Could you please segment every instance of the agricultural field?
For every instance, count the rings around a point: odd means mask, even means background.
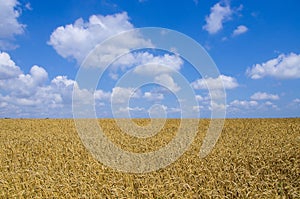
[[[214,149],[207,157],[202,159],[198,156],[201,145],[210,121],[202,118],[199,123],[198,132],[194,141],[188,150],[176,161],[167,167],[154,172],[138,174],[126,173],[118,171],[106,166],[94,159],[81,142],[72,119],[0,119],[0,198],[29,198],[33,197],[42,198],[170,198],[300,198],[300,118],[291,118],[289,119],[226,119],[222,133]],[[135,138],[121,132],[114,120],[110,119],[98,120],[108,138],[122,149],[138,153],[156,150],[166,145],[175,136],[180,120],[168,119],[162,131],[153,137],[142,139]],[[134,121],[140,125],[146,125],[149,121],[144,119]]]

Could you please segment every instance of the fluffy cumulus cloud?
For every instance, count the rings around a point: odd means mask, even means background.
[[[259,93],[259,92],[252,95],[250,100],[238,100],[238,99],[231,101],[228,105],[228,113],[239,116],[248,116],[259,115],[272,116],[273,111],[278,111],[281,109],[272,101],[268,101],[271,100],[276,100],[280,98],[276,95],[269,94],[265,93]]]
[[[238,26],[233,32],[233,36],[235,36],[246,33],[248,30],[248,28],[246,26],[242,25]]]
[[[285,54],[281,54],[276,58],[270,60],[266,62],[260,64],[256,64],[252,66],[253,67],[247,69],[246,74],[253,79],[259,79],[263,78],[267,76],[274,77],[280,79],[293,79],[300,78],[300,55],[295,53],[291,53],[286,55]]]
[[[292,101],[295,103],[299,103],[300,105],[300,99],[298,98],[297,98]]]
[[[18,75],[22,73],[20,69],[11,58],[9,54],[4,52],[0,52],[0,80],[7,79],[18,76]]]
[[[145,109],[142,107],[132,107],[126,106],[128,107],[118,107],[119,109],[118,108],[117,113],[122,113],[133,112],[137,112],[135,111],[141,112],[141,111],[145,112]],[[125,115],[124,115],[125,117],[127,116]]]
[[[165,117],[164,114],[171,114],[169,115],[179,114],[182,110],[172,103],[168,103],[168,106],[164,104],[165,102],[165,98],[164,94],[159,92],[159,90],[144,91],[135,89],[130,87],[113,87],[111,95],[111,106],[113,117],[126,117],[130,116],[137,117],[135,116],[142,117],[158,117],[160,118]],[[170,106],[174,105],[174,107]]]
[[[218,77],[214,78],[202,78],[195,81],[190,84],[193,89],[198,90],[204,90],[204,92],[209,92],[203,95],[196,94],[195,99],[199,102],[199,106],[193,108],[196,109],[194,110],[201,109],[201,111],[225,110],[227,107],[225,100],[226,98],[226,94],[223,89],[233,89],[239,86],[239,85],[236,79],[232,77],[223,75],[219,75]]]
[[[278,100],[279,98],[279,96],[275,94],[271,94],[264,92],[258,92],[254,93],[251,97],[252,100]]]
[[[109,100],[111,97],[111,93],[109,92],[105,92],[102,90],[96,90],[94,93],[94,98],[97,100]]]
[[[208,33],[213,34],[217,33],[219,31],[223,28],[223,23],[230,18],[233,12],[228,4],[222,5],[220,2],[216,4],[211,8],[211,12],[205,19],[206,23],[203,27],[204,30],[208,31]]]
[[[74,80],[69,79],[65,76],[57,76],[49,82],[47,71],[42,67],[35,65],[31,67],[29,73],[23,73],[20,69],[13,61],[7,53],[0,53],[0,116],[3,117],[71,117],[72,94],[74,86],[78,86]],[[76,98],[84,102],[87,95],[94,95],[96,102],[107,100],[110,98],[110,93],[100,90],[96,90],[94,93],[83,89],[78,92],[81,97]]]
[[[0,110],[1,116],[8,116],[21,117],[27,114],[32,117],[72,117],[72,100],[73,88],[77,85],[75,81],[67,78],[66,76],[57,76],[48,84],[28,88],[31,89],[26,91],[25,95],[17,89],[10,88],[9,92],[5,95],[0,95],[0,100],[2,104],[5,103],[5,106],[2,106]],[[94,95],[96,104],[102,104],[99,102],[109,99],[110,94],[101,90],[94,91]],[[93,93],[84,89],[80,90],[80,88],[76,98],[81,103],[86,103],[86,99],[89,94],[92,97]],[[19,113],[15,112],[17,109]]]
[[[19,4],[17,0],[4,0],[0,1],[0,49],[1,49],[5,50],[10,49],[17,47],[11,43],[15,35],[19,35],[23,33],[24,31],[25,25],[18,22],[18,18],[20,15],[20,11],[15,7]]]
[[[47,72],[41,67],[34,65],[30,70],[29,74],[24,74],[22,73],[15,76],[8,78],[0,80],[0,95],[1,93],[0,101],[5,102],[7,106],[1,108],[16,107],[21,111],[23,106],[35,106],[44,102],[43,99],[38,98],[37,95],[41,94],[42,88],[47,80],[48,76]]]
[[[196,95],[195,98],[197,101],[203,101],[205,98],[204,97],[200,95]]]
[[[180,88],[173,79],[171,73],[180,70],[183,64],[183,60],[175,54],[163,54],[155,55],[146,51],[131,51],[132,49],[150,47],[155,47],[152,43],[141,35],[138,31],[123,34],[121,38],[115,38],[115,40],[109,40],[110,42],[103,47],[95,49],[94,53],[89,55],[89,59],[85,62],[84,67],[105,66],[111,63],[108,75],[113,80],[117,80],[121,74],[130,68],[137,67],[132,71],[137,75],[142,76],[146,75],[152,77],[154,82],[161,84],[168,88],[173,92],[178,92]],[[88,21],[79,18],[74,24],[70,24],[56,28],[50,37],[48,44],[54,48],[58,54],[65,58],[73,58],[80,64],[88,53],[98,44],[102,42],[106,39],[121,32],[133,29],[134,27],[129,20],[127,13],[123,12],[118,14],[102,16],[103,15],[94,15],[90,16]],[[131,88],[113,87],[110,97],[106,96],[106,99],[111,97],[111,101],[124,108],[124,103],[127,103],[129,98],[142,98],[148,101],[162,100],[165,97],[161,94],[153,93],[145,93],[143,94],[136,92]],[[99,96],[96,92],[95,97]],[[114,63],[110,61],[115,60]]]
[[[164,118],[166,113],[167,113],[170,108],[167,106],[163,104],[159,104],[161,105],[155,105],[151,106],[148,110],[148,113],[152,116],[150,117]]]
[[[47,115],[49,110],[55,108],[62,108],[62,104],[65,99],[65,97],[67,94],[70,102],[72,90],[71,87],[68,92],[60,86],[58,89],[58,78],[53,79],[50,84],[51,85],[46,85],[48,77],[47,72],[41,67],[37,66],[33,66],[28,74],[21,74],[16,77],[0,81],[0,87],[2,91],[5,91],[6,95],[1,94],[0,101],[6,103],[6,107],[2,107],[2,110],[6,110],[2,116],[9,116],[10,114],[21,117],[27,114],[34,117]],[[19,113],[15,112],[17,109]]]
[[[147,99],[148,100],[152,100],[150,101],[155,100],[162,100],[164,99],[164,95],[162,93],[152,92],[145,92],[143,96],[143,98]]]
[[[145,53],[138,53],[135,60],[137,61],[138,65],[133,71],[136,75],[153,77],[153,82],[161,85],[165,87],[174,93],[178,92],[181,88],[177,85],[176,80],[172,77],[172,73],[176,71],[178,72],[181,68],[183,65],[183,60],[179,57],[180,56],[167,54],[155,56],[147,52],[143,52]],[[163,98],[163,96],[154,94],[152,96],[148,95],[151,98]]]
[[[130,23],[129,18],[126,12],[116,14],[104,16],[100,15],[91,15],[86,23],[82,18],[76,20],[74,24],[69,24],[65,26],[61,26],[55,29],[51,35],[48,44],[52,46],[56,51],[60,55],[65,58],[73,58],[80,63],[91,50],[98,44],[99,44],[108,38],[119,33],[120,33],[131,29],[135,27]],[[131,35],[126,35],[131,38],[125,38],[120,41],[123,46],[130,47],[136,47],[143,44],[148,42],[139,37],[136,33]],[[109,46],[110,53],[115,54],[118,50],[118,46]]]
[[[0,80],[0,89],[5,90],[11,93],[12,95],[17,96],[28,97],[32,95],[35,91],[36,88],[45,84],[45,82],[48,78],[48,74],[45,70],[45,69],[36,65],[34,65],[30,70],[29,74],[24,74],[22,73],[18,75],[13,77]]]
[[[111,109],[113,117],[122,117],[120,118],[130,117],[132,113],[136,116],[135,114],[142,114],[146,112],[145,105],[146,104],[141,105],[143,106],[141,107],[136,104],[135,103],[131,104],[131,100],[135,99],[137,100],[142,98],[143,97],[141,91],[130,87],[113,87],[110,100],[111,104]]]
[[[137,48],[154,47],[150,40],[144,39],[142,35],[137,31],[133,31],[122,35],[122,38],[116,38],[104,47],[98,48],[93,52],[95,53],[89,55],[89,59],[85,63],[85,67],[94,66],[106,66],[107,64],[111,64],[111,68],[110,77],[115,80],[119,77],[118,70],[120,69],[124,71],[129,68],[140,65],[147,65],[143,67],[135,70],[136,74],[148,74],[155,75],[163,73],[167,73],[173,70],[179,70],[183,63],[182,59],[174,54],[154,55],[148,52],[129,52],[133,49]],[[58,54],[65,58],[73,58],[80,64],[83,60],[94,47],[110,37],[117,34],[134,28],[133,24],[130,23],[129,18],[126,12],[116,14],[103,16],[101,15],[92,15],[87,22],[80,18],[74,24],[70,24],[56,28],[50,37],[48,44],[52,46]],[[113,59],[115,62],[111,63]]]
[[[221,88],[228,89],[233,89],[239,86],[237,80],[234,78],[229,76],[221,75],[220,75],[216,78],[210,78],[212,77],[206,78],[202,78],[195,81],[191,83],[191,86],[195,89],[216,89],[223,89]]]
[[[112,90],[111,98],[112,102],[112,104],[127,104],[131,98],[139,98],[140,96],[140,91],[137,90],[137,91],[133,88],[118,87],[114,87]]]
[[[257,101],[253,100],[248,101],[246,100],[235,100],[231,102],[230,105],[230,106],[235,107],[240,107],[248,109],[250,108],[257,107],[259,103]]]
[[[217,103],[213,101],[211,101],[209,106],[208,109],[212,111],[212,110],[216,110],[214,111],[219,110],[225,110],[227,108],[226,104],[222,103]]]
[[[118,73],[118,69],[121,69],[123,72],[130,68],[135,67],[133,71],[136,75],[149,76],[153,76],[161,74],[169,74],[175,71],[179,71],[181,68],[183,64],[183,60],[178,56],[169,54],[159,55],[156,56],[148,52],[134,52],[125,55],[121,57],[114,62],[112,64],[112,69],[110,73],[110,77],[115,80],[119,77]]]
[[[289,110],[289,112],[294,112],[295,110],[296,116],[299,112],[300,104],[300,98],[294,98],[294,99],[290,101],[290,102],[287,106],[287,107]]]
[[[79,87],[75,80],[70,79],[66,76],[57,76],[51,80],[49,80],[47,71],[43,67],[35,65],[26,73],[21,70],[10,57],[8,53],[2,52],[0,58],[0,117],[72,117],[72,105],[73,89],[76,88],[76,103],[82,104],[94,102],[90,101],[86,99],[95,99],[96,111],[102,116],[110,116],[111,112],[107,105],[112,101],[120,111],[138,112],[144,116],[147,114],[147,108],[138,106],[128,106],[128,100],[133,99],[149,103],[158,101],[162,102],[165,98],[164,94],[159,90],[142,91],[138,89],[122,87],[114,87],[110,93],[102,90],[97,90],[93,92]],[[177,92],[180,88],[172,78],[168,69],[160,74],[153,76],[154,82],[160,83],[171,90],[173,92]],[[156,63],[161,62],[161,59],[172,60],[168,55],[153,57]],[[178,71],[182,62],[178,60],[178,64],[174,66]],[[178,112],[177,109],[168,109],[167,112],[173,113]],[[174,63],[177,61],[169,61]],[[164,63],[170,63],[166,61]]]
[[[183,64],[183,61],[179,56],[175,55],[165,54],[162,56],[154,56],[154,55],[147,52],[143,52],[145,53],[141,53],[135,54],[135,59],[133,59],[137,62],[136,65],[146,65],[144,66],[135,68],[134,71],[137,74],[152,75],[156,75],[164,73],[170,73],[175,70],[178,72]]]
[[[269,107],[274,109],[279,110],[278,106],[272,102],[271,101],[267,101],[263,104],[261,105],[264,106],[268,108]]]
[[[154,82],[163,86],[170,90],[171,92],[175,93],[181,89],[174,80],[169,74],[162,74],[158,76],[157,75],[154,79]]]

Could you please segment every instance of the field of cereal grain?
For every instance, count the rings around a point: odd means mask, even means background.
[[[290,119],[226,119],[223,131],[213,151],[205,159],[200,159],[198,155],[202,142],[209,124],[209,120],[203,119],[199,122],[198,133],[189,150],[175,162],[164,169],[144,174],[134,174],[118,172],[97,162],[84,147],[76,131],[74,121],[70,119],[0,119],[0,198],[27,198],[36,197],[47,198],[51,197],[60,198],[184,198],[300,198],[300,119]],[[136,152],[144,152],[158,149],[166,144],[175,136],[179,121],[175,119],[168,120],[161,132],[149,139],[138,139],[122,133],[112,119],[98,120],[106,134],[116,145],[125,150]],[[146,119],[135,120],[142,125],[148,123]]]

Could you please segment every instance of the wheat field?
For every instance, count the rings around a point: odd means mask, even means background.
[[[200,120],[196,138],[188,150],[176,161],[167,167],[151,173],[138,174],[124,173],[105,166],[94,159],[81,142],[72,119],[0,119],[0,198],[156,198],[300,198],[300,118],[291,118],[289,119],[226,119],[222,133],[212,152],[204,159],[199,158],[198,154],[210,120],[204,119]],[[145,139],[138,139],[123,133],[112,119],[100,119],[99,123],[109,139],[122,149],[138,153],[156,150],[164,146],[175,136],[180,120],[168,119],[162,131],[153,137]],[[149,121],[145,119],[138,119],[134,121],[140,125],[146,125]]]

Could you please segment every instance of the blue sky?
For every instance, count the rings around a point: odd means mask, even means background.
[[[296,0],[284,1],[279,0],[251,1],[226,0],[216,1],[193,0],[183,1],[134,0],[126,1],[104,0],[75,0],[63,1],[53,0],[49,1],[31,0],[6,0],[0,2],[0,117],[72,117],[72,87],[77,86],[76,75],[84,59],[97,44],[114,35],[133,28],[152,27],[160,27],[178,31],[190,37],[203,46],[218,67],[220,75],[214,78],[206,78],[196,73],[192,66],[175,53],[156,50],[144,50],[131,53],[109,67],[93,93],[95,100],[95,106],[98,117],[112,117],[111,106],[111,98],[117,99],[115,110],[121,118],[127,110],[134,117],[148,117],[150,112],[159,116],[163,112],[169,117],[180,117],[181,109],[176,93],[183,88],[166,68],[156,66],[160,64],[168,65],[174,70],[185,76],[194,92],[198,105],[194,108],[200,111],[200,116],[209,117],[212,109],[226,109],[226,117],[300,117],[300,94],[299,90],[300,76],[300,15],[298,10],[300,2]],[[151,74],[158,84],[163,82],[167,89],[157,84],[136,88],[121,86],[116,83],[127,71],[147,62],[155,64],[142,69],[145,74]],[[226,104],[213,104],[206,86],[213,87],[212,95],[218,95],[218,80],[222,80],[226,93]],[[91,91],[82,89],[80,95],[83,103]],[[147,42],[144,38],[133,37],[132,41]],[[130,102],[121,102],[131,95]]]

